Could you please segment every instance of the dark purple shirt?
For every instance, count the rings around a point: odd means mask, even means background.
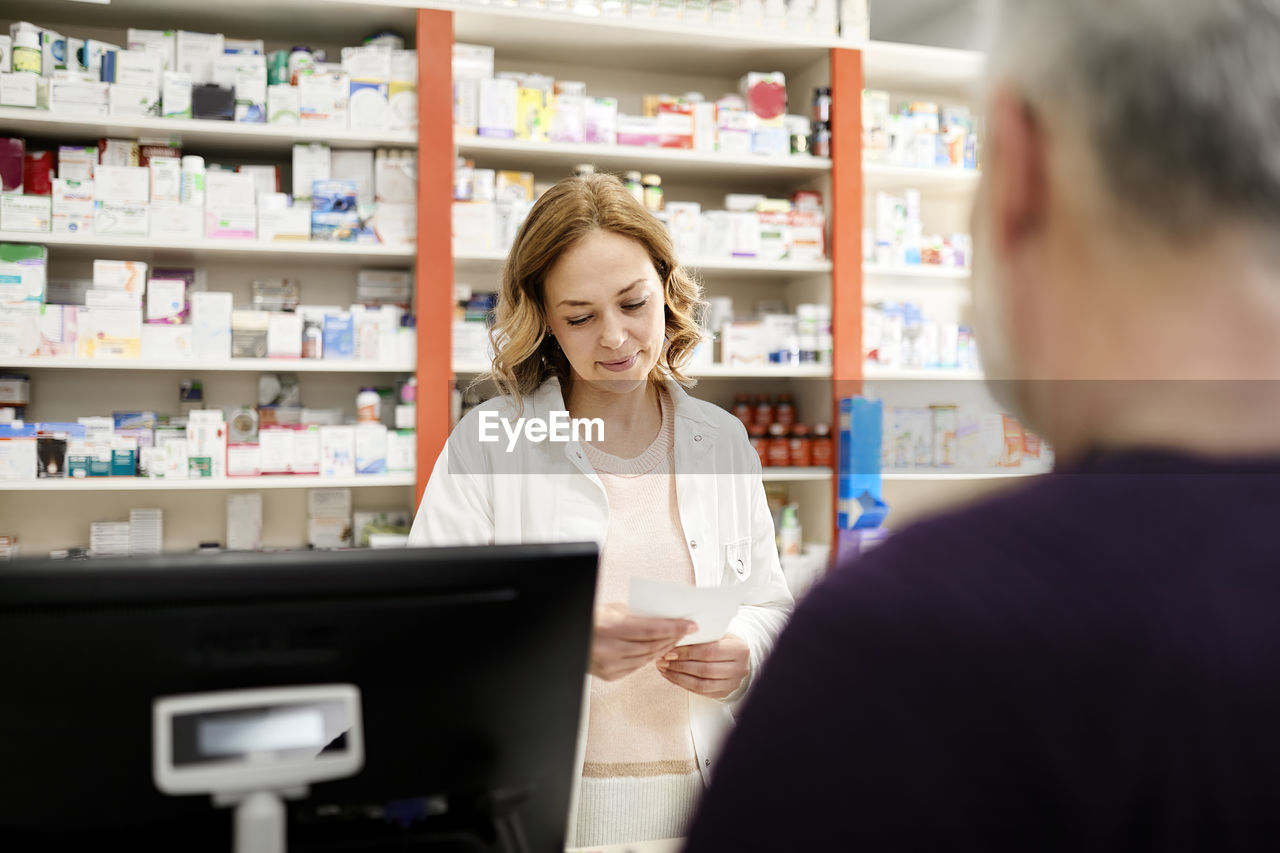
[[[1094,453],[1079,465],[967,509],[909,527],[855,562],[841,567],[801,604],[753,689],[689,835],[688,851],[1091,851],[1280,850],[1280,458],[1208,461],[1171,452]]]

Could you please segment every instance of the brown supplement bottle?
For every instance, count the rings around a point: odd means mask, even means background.
[[[768,465],[772,467],[787,467],[790,463],[790,442],[786,426],[775,422],[769,428],[769,437],[767,445],[767,457]]]
[[[756,397],[754,419],[754,423],[762,425],[767,429],[775,421],[774,408],[771,398],[768,394],[758,394]]]
[[[789,464],[793,467],[813,467],[811,428],[803,423],[792,426],[789,444]]]
[[[813,466],[822,467],[834,467],[834,452],[829,425],[825,424],[819,424],[814,427],[814,436],[811,442],[811,458]]]
[[[775,408],[775,420],[789,429],[795,424],[796,418],[796,412],[791,393],[784,393],[779,394],[777,405]]]

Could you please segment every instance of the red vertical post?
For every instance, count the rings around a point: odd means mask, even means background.
[[[451,228],[451,211],[454,147],[452,124],[452,51],[454,38],[453,15],[449,11],[423,10],[417,11],[416,40],[419,70],[418,90],[419,118],[416,284],[417,338],[417,464],[415,506],[419,503],[432,467],[448,436],[450,427],[450,383],[453,377],[451,330],[453,299],[453,266]]]
[[[838,415],[839,398],[860,391],[862,378],[862,318],[863,296],[862,241],[864,201],[862,161],[862,126],[861,107],[864,84],[863,55],[857,50],[837,48],[831,50],[832,126],[832,217],[830,242],[832,263],[833,401],[833,414]],[[837,477],[833,477],[833,505],[838,507]]]

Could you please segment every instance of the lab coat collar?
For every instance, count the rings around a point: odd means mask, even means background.
[[[689,396],[682,386],[669,377],[664,377],[662,383],[675,407],[676,429],[675,451],[677,472],[702,473],[703,461],[711,458],[711,452],[720,428],[708,418],[701,407],[708,405]],[[559,379],[552,376],[544,382],[531,397],[530,405],[536,417],[547,418],[553,412],[567,411]],[[584,457],[580,442],[569,442],[564,445],[565,455],[576,468],[598,481],[598,477]]]

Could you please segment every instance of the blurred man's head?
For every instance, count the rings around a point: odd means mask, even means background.
[[[1131,394],[1079,404],[1072,394],[1098,394],[1103,383],[1078,383],[1070,394],[1044,380],[1125,379],[1135,380],[1280,378],[1280,243],[1273,236],[1280,227],[1280,0],[996,0],[996,37],[989,58],[986,155],[974,226],[976,243],[975,314],[984,363],[991,378],[1038,380],[1019,384],[1008,402],[1048,435],[1094,430]],[[1058,440],[1093,443],[1075,434]]]

